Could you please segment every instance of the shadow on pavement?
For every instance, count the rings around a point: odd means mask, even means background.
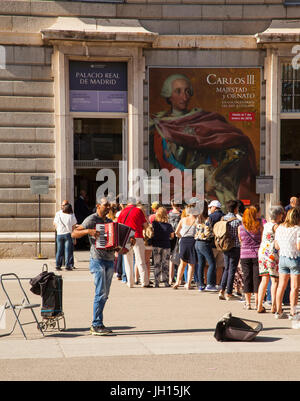
[[[121,336],[130,335],[134,335],[132,336],[141,335],[178,334],[198,333],[209,332],[214,332],[216,329],[185,329],[163,330],[140,330],[124,331],[129,330],[136,328],[129,326],[117,326],[115,327],[108,327],[113,331],[112,335],[123,335]],[[89,326],[84,328],[70,328],[60,332],[49,331],[45,333],[47,337],[74,337],[85,336],[90,330]]]

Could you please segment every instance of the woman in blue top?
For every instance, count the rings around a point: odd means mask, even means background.
[[[160,207],[156,213],[155,219],[152,224],[154,232],[154,235],[152,239],[153,253],[154,269],[155,287],[158,288],[159,287],[160,275],[162,275],[162,282],[164,283],[165,287],[169,287],[169,265],[170,257],[171,243],[170,239],[174,237],[174,231],[172,227],[168,222],[168,216],[167,211],[164,207]]]

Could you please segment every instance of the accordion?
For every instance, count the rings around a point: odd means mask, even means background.
[[[100,224],[96,224],[96,231],[100,233],[95,245],[96,249],[108,249],[106,250],[117,248],[125,248],[129,249],[130,245],[130,240],[129,242],[130,237],[134,236],[135,232],[132,228],[123,224],[115,222]]]

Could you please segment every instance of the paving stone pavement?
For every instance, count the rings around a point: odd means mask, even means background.
[[[92,315],[93,283],[88,267],[88,252],[76,252],[76,269],[70,272],[64,270],[60,273],[63,277],[63,308],[66,320],[66,330],[60,332],[56,330],[47,331],[44,338],[33,323],[23,327],[29,339],[25,340],[18,325],[12,335],[0,338],[0,358],[1,380],[58,380],[67,367],[73,366],[63,376],[63,380],[114,380],[117,374],[121,380],[227,380],[233,377],[239,380],[260,380],[262,370],[266,380],[273,380],[271,372],[276,372],[276,368],[270,371],[267,367],[271,364],[278,367],[283,360],[289,361],[284,371],[280,375],[281,380],[297,378],[299,369],[295,370],[293,365],[300,362],[300,330],[292,329],[290,320],[275,320],[272,313],[258,314],[255,310],[247,311],[243,309],[243,303],[238,301],[219,301],[216,293],[200,292],[195,289],[188,291],[181,287],[177,290],[170,288],[142,288],[138,285],[131,289],[114,277],[109,298],[104,313],[105,325],[113,330],[113,336],[99,337],[91,336],[89,330]],[[217,321],[229,310],[235,316],[262,322],[263,329],[253,342],[217,342],[213,335]],[[0,273],[16,272],[21,278],[31,302],[40,303],[42,298],[29,292],[29,279],[40,273],[43,263],[47,264],[50,271],[54,271],[55,263],[53,259],[43,260],[16,259],[12,260],[0,260]],[[6,310],[6,326],[11,328],[12,318],[11,311]],[[11,280],[8,284],[11,295],[16,295],[16,283]],[[246,371],[240,368],[242,360],[253,362]],[[107,369],[99,371],[92,368],[97,362]],[[0,306],[5,302],[4,292],[0,288]],[[19,317],[32,319],[27,310]],[[37,317],[41,319],[39,308],[36,308]],[[134,371],[132,363],[139,367],[138,371]],[[49,366],[55,367],[49,376]],[[185,370],[181,369],[182,364],[189,367]],[[222,367],[228,366],[226,372]],[[125,366],[120,370],[120,364]],[[2,328],[0,335],[4,333]]]

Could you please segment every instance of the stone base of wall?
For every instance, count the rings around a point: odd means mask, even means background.
[[[0,233],[0,259],[17,258],[35,258],[39,256],[39,244],[38,233]],[[41,250],[41,256],[49,258],[55,258],[55,237],[54,233],[42,233]]]
[[[4,243],[6,242],[0,242],[0,259],[20,258],[24,259],[25,258],[34,258],[38,256],[39,252],[39,244],[34,242],[22,243],[21,242],[14,244],[10,242]],[[41,249],[41,256],[49,258],[55,258],[55,243],[43,243]]]

